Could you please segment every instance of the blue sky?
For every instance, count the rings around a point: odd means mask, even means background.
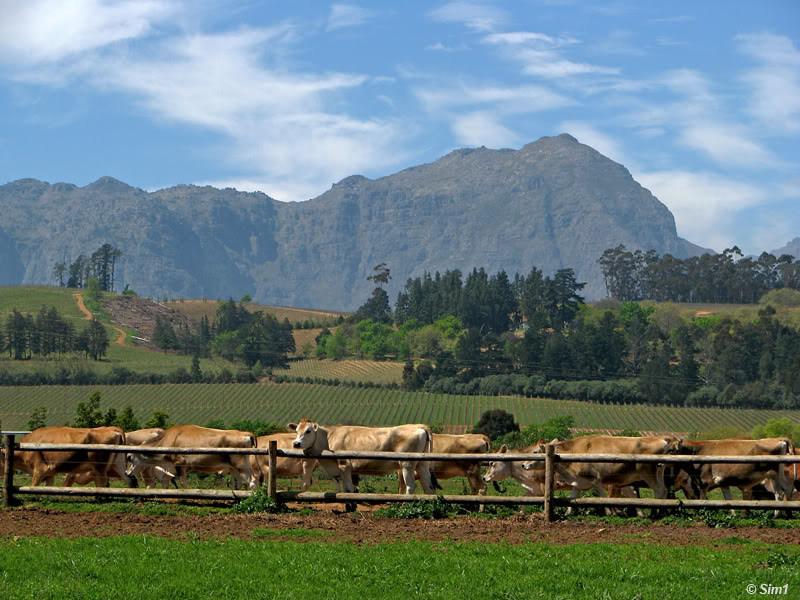
[[[800,233],[800,6],[795,0],[674,2],[535,0],[508,2],[418,2],[352,3],[197,0],[188,1],[0,0],[0,184],[25,177],[85,185],[107,174],[149,191],[185,182],[263,191],[281,201],[313,198],[347,175],[383,176],[412,165],[429,162],[460,146],[518,147],[544,136],[567,132],[623,165],[674,212],[680,236],[718,251],[736,243],[748,254],[777,248]]]

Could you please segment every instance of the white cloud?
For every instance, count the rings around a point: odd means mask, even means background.
[[[458,142],[470,146],[485,146],[493,148],[502,148],[516,146],[519,142],[519,136],[499,122],[497,116],[487,112],[474,112],[469,114],[459,115],[453,118],[451,126]]]
[[[328,21],[327,30],[331,31],[342,28],[362,25],[374,17],[377,13],[354,4],[340,3],[332,5]]]
[[[749,111],[755,118],[772,129],[773,133],[792,134],[800,132],[800,52],[793,41],[787,37],[768,33],[740,35],[736,38],[742,52],[759,63],[758,67],[748,70],[742,78],[751,88],[752,95]]]
[[[680,142],[689,147],[702,151],[719,164],[757,168],[779,165],[777,159],[760,145],[738,132],[731,126],[708,122],[703,124],[693,124],[685,128],[680,137]]]
[[[519,32],[493,33],[484,37],[481,41],[486,44],[500,47],[503,53],[508,59],[522,63],[523,72],[528,75],[546,78],[561,78],[591,73],[602,74],[617,74],[621,71],[615,67],[606,67],[567,60],[561,56],[561,49],[578,43],[577,39],[569,37],[555,38],[542,33],[521,31]]]
[[[414,93],[430,112],[435,112],[461,106],[491,105],[504,114],[523,114],[568,106],[575,103],[572,99],[539,86],[504,87],[489,85],[469,85],[461,83],[448,85],[443,87],[417,89]]]
[[[460,23],[474,31],[483,32],[494,31],[508,19],[504,11],[491,6],[465,1],[454,1],[446,4],[430,12],[429,16],[436,21],[450,23]]]
[[[647,22],[650,23],[680,23],[694,21],[694,17],[686,15],[679,15],[681,16],[667,17],[649,19]]]
[[[720,251],[735,244],[743,245],[743,241],[737,238],[734,227],[735,220],[743,210],[766,204],[771,200],[771,191],[765,187],[731,179],[715,173],[672,170],[673,171],[643,172],[634,175],[635,179],[648,189],[672,211],[679,235],[697,244]]]
[[[425,46],[425,50],[433,51],[452,52],[468,49],[466,45],[461,44],[457,46],[450,46],[446,45],[441,42],[437,42],[437,43]]]
[[[116,3],[103,0],[26,0],[22,2],[3,0],[0,4],[0,63],[4,60],[19,67],[44,62],[55,62],[124,41],[148,35],[158,23],[179,12],[180,4],[163,0],[124,0]]]

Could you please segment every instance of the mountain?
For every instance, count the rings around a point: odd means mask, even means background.
[[[773,255],[777,258],[784,254],[789,254],[796,258],[800,258],[800,237],[796,237],[784,246],[775,250],[768,252]]]
[[[458,149],[435,161],[374,180],[356,175],[345,178],[317,198],[304,202],[280,203],[261,193],[182,185],[149,193],[106,176],[85,187],[24,179],[0,186],[0,284],[53,283],[53,265],[90,254],[106,241],[125,252],[117,265],[116,281],[150,297],[238,298],[246,292],[261,303],[352,311],[367,299],[373,285],[365,279],[377,263],[388,263],[393,279],[388,290],[393,301],[407,278],[428,272],[484,267],[489,272],[528,273],[534,264],[549,274],[562,267],[574,267],[588,299],[606,296],[597,260],[605,249],[623,244],[629,249],[651,249],[683,258],[706,251],[678,236],[671,211],[634,180],[626,169],[568,135],[543,138],[518,150]]]

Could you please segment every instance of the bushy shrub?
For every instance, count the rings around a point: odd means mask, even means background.
[[[262,513],[276,514],[288,512],[289,510],[283,502],[269,496],[266,487],[259,487],[253,494],[239,502],[234,507],[235,511],[243,514]]]
[[[498,409],[485,411],[481,416],[477,424],[472,430],[473,433],[481,433],[486,435],[492,440],[511,432],[518,432],[520,429],[518,423],[514,420],[514,416],[506,411]]]

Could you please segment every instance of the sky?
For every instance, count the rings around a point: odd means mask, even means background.
[[[349,174],[375,178],[436,159],[460,147],[519,148],[540,138],[566,132],[628,168],[634,178],[672,210],[680,236],[717,252],[737,244],[746,254],[775,249],[800,234],[800,6],[796,0],[672,2],[546,0],[366,2],[175,0],[0,0],[0,184],[27,177],[82,186],[108,175],[148,191],[185,183],[263,192],[283,202],[313,199]]]

